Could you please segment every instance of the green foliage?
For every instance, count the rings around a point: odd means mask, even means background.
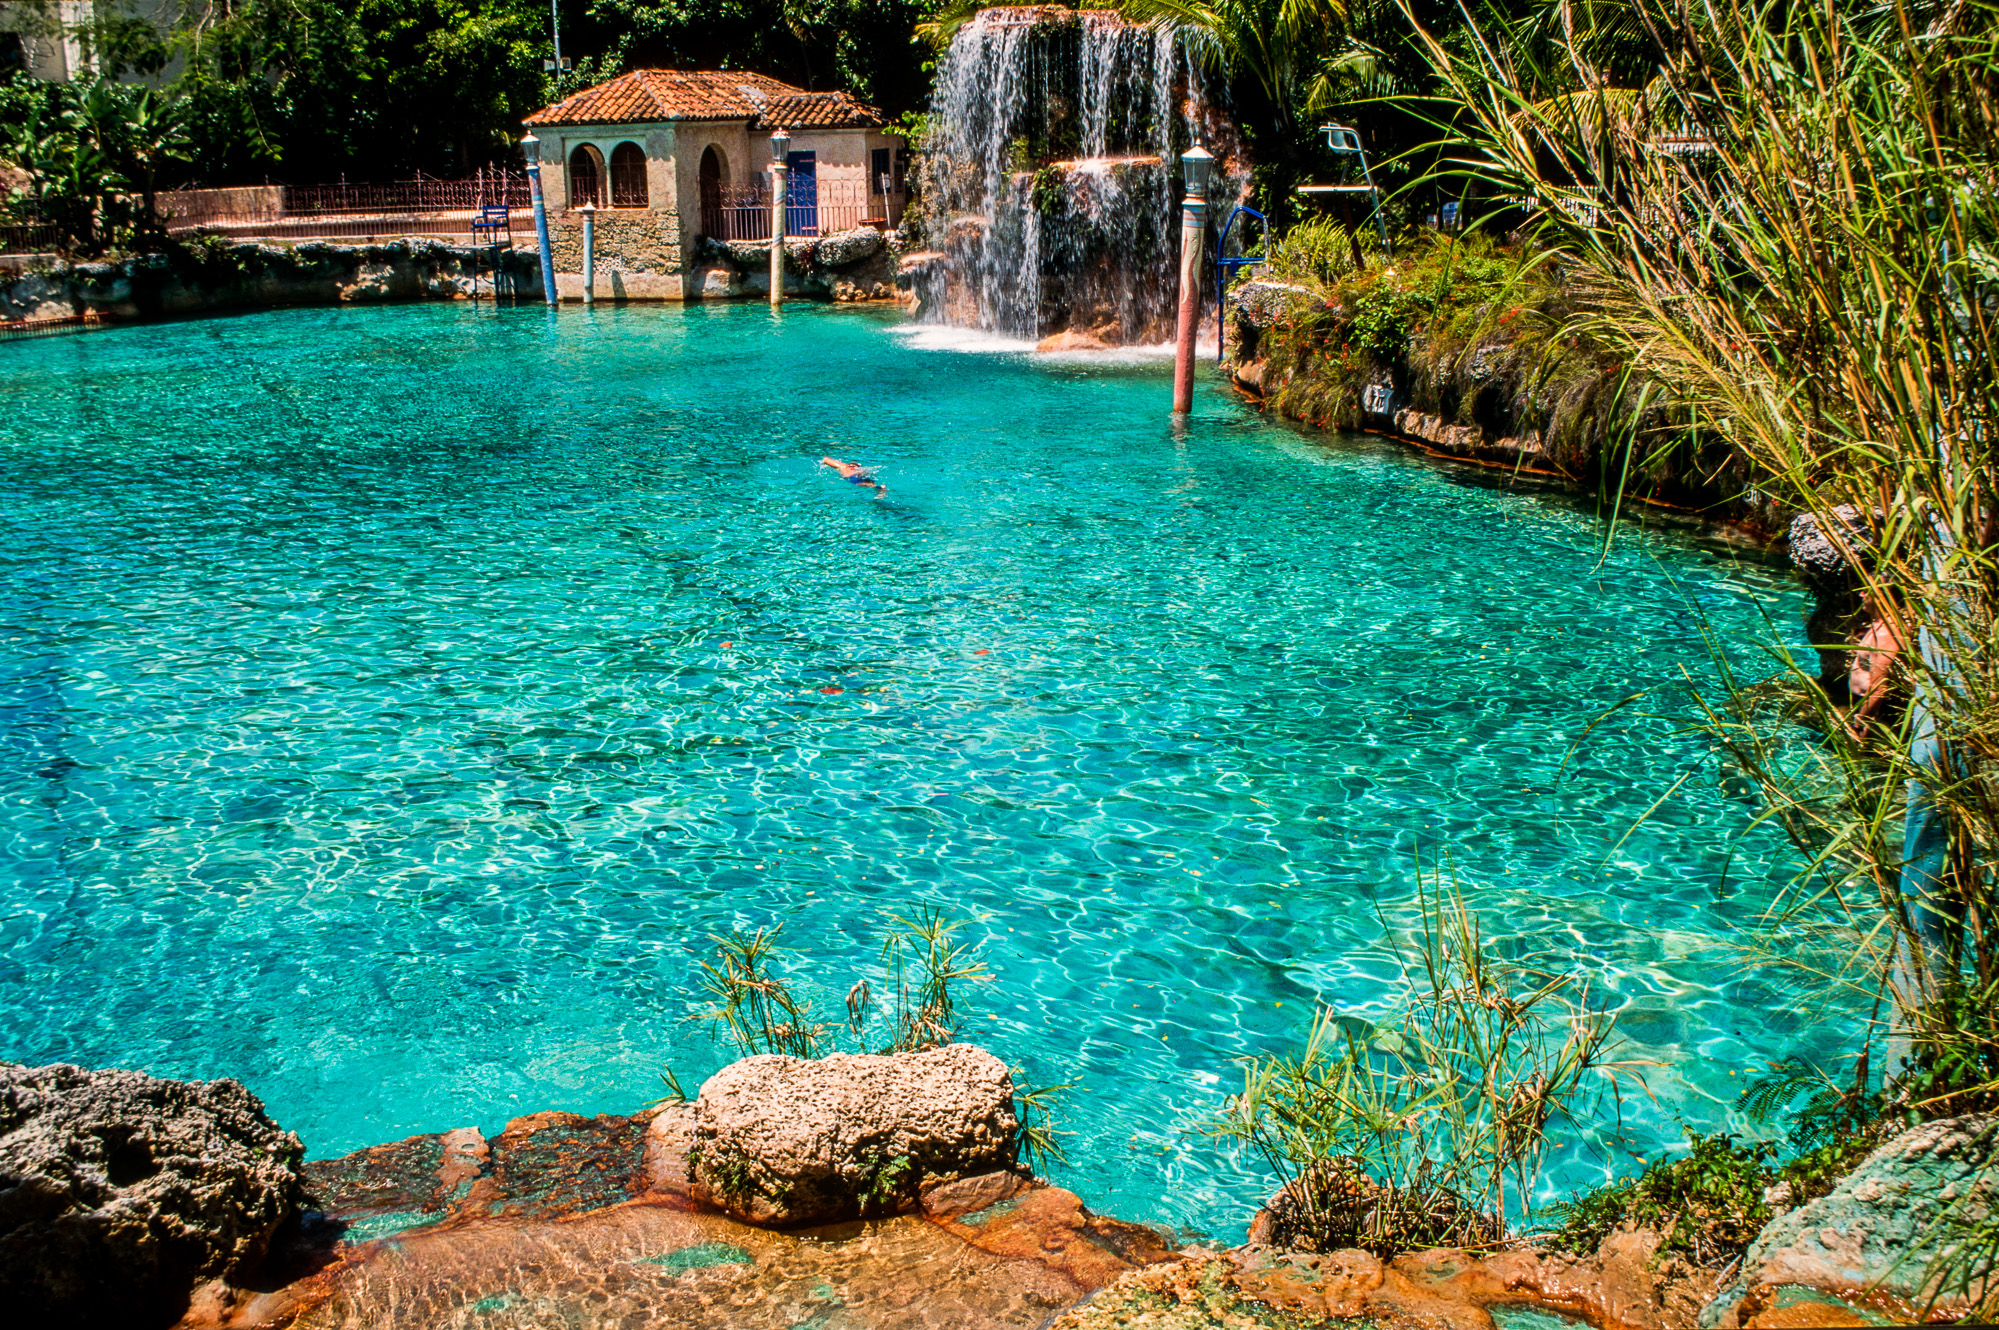
[[[1269,244],[1259,275],[1269,279],[1301,284],[1329,295],[1356,272],[1353,234],[1335,218],[1319,217],[1301,221]]]
[[[1682,1251],[1698,1265],[1714,1267],[1741,1254],[1772,1215],[1762,1193],[1776,1178],[1771,1166],[1773,1148],[1764,1144],[1739,1142],[1726,1132],[1706,1136],[1689,1131],[1689,1151],[1682,1157],[1663,1156],[1650,1162],[1638,1178],[1622,1178],[1553,1208],[1563,1223],[1550,1237],[1551,1246],[1581,1255],[1593,1254],[1605,1236],[1626,1221],[1662,1234],[1661,1251]]]
[[[451,176],[515,156],[523,116],[552,100],[633,67],[753,69],[808,88],[847,90],[893,117],[919,109],[928,94],[923,54],[910,37],[928,7],[918,0],[606,0],[562,9],[563,51],[575,67],[557,80],[543,74],[540,62],[554,52],[546,0],[237,0],[221,7],[204,0],[174,0],[158,13],[100,5],[76,34],[109,77],[168,75],[167,96],[185,106],[193,147],[185,179],[205,184],[391,179],[419,172]]]
[[[162,173],[184,158],[188,148],[185,107],[147,88],[116,83],[102,77],[63,84],[42,84],[17,76],[0,86],[0,163],[23,173],[27,180],[4,201],[9,218],[53,225],[61,249],[85,257],[98,257],[113,248],[159,240],[162,234],[155,204]]]
[[[1774,909],[1771,959],[1847,995],[1887,998],[1862,1047],[1884,1033],[1909,1050],[1885,1075],[1885,1103],[1904,1120],[1991,1106],[1999,1096],[1999,938],[1993,934],[1999,737],[1999,299],[1999,8],[1986,0],[1955,6],[1681,6],[1637,0],[1622,30],[1657,35],[1656,44],[1616,39],[1619,24],[1605,21],[1598,43],[1557,38],[1571,8],[1535,3],[1523,19],[1489,11],[1475,44],[1425,36],[1447,99],[1459,187],[1542,204],[1537,224],[1579,273],[1569,326],[1662,390],[1694,429],[1724,445],[1744,479],[1779,510],[1812,514],[1901,650],[1893,670],[1910,718],[1894,724],[1849,713],[1844,695],[1777,650],[1824,741],[1801,746],[1790,722],[1755,706],[1717,643],[1724,684],[1704,727],[1799,851],[1792,887]],[[1999,1247],[1999,1215],[1964,1205],[1958,1255],[1925,1278],[1961,1287]],[[1818,1186],[1860,1147],[1826,1131],[1794,1164],[1799,1182]],[[1904,840],[1911,821],[1937,851]],[[1847,1109],[1862,1115],[1863,1076]],[[1863,536],[1841,518],[1859,512]]]
[[[858,1189],[863,1215],[877,1214],[895,1209],[917,1180],[912,1162],[907,1156],[888,1156],[875,1151],[863,1159],[864,1174]]]
[[[1612,1022],[1571,974],[1542,974],[1498,961],[1487,953],[1479,925],[1457,892],[1422,896],[1417,964],[1405,968],[1402,996],[1393,1014],[1379,1024],[1321,1009],[1301,1052],[1247,1060],[1243,1092],[1230,1098],[1208,1130],[1258,1153],[1284,1183],[1273,1210],[1279,1243],[1320,1252],[1356,1245],[1386,1256],[1424,1244],[1475,1245],[1497,1241],[1524,1220],[1552,1129],[1571,1118],[1574,1104],[1594,1086],[1634,1068],[1607,1060]]]
[[[1932,1118],[1999,1109],[1999,973],[1980,984],[1951,983],[1922,1003],[1910,1014],[1915,1036],[1911,1041],[1912,1057],[1893,1082],[1897,1097],[1913,1117]]]
[[[805,1058],[814,1057],[825,1027],[814,1024],[786,981],[773,969],[779,927],[748,933],[738,930],[711,938],[717,945],[716,961],[701,963],[701,986],[717,1003],[704,1017],[720,1029],[725,1029],[745,1055],[780,1054]]]
[[[1012,1068],[1015,1087],[1014,1095],[1019,1124],[1018,1135],[1021,1159],[1034,1172],[1043,1172],[1052,1162],[1069,1163],[1059,1141],[1059,1137],[1068,1134],[1055,1129],[1057,1098],[1076,1087],[1071,1083],[1029,1089],[1021,1088],[1024,1069]]]
[[[976,947],[968,948],[955,940],[960,924],[925,906],[912,921],[897,917],[883,944],[882,957],[894,1003],[891,1040],[882,1052],[918,1051],[947,1044],[955,1038],[961,1022],[953,994],[953,984],[990,981],[990,969],[976,957]]]

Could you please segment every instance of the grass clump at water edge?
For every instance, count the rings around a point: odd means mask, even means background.
[[[1489,956],[1477,919],[1457,891],[1418,892],[1422,916],[1417,963],[1404,969],[1404,991],[1392,1016],[1376,1024],[1322,1007],[1301,1052],[1247,1060],[1243,1091],[1229,1099],[1208,1130],[1261,1156],[1282,1183],[1266,1212],[1272,1244],[1322,1253],[1355,1246],[1385,1257],[1424,1246],[1478,1247],[1498,1243],[1529,1222],[1529,1203],[1554,1127],[1572,1121],[1581,1101],[1635,1072],[1640,1064],[1612,1061],[1612,1015],[1591,1001],[1587,983],[1572,973],[1538,973]]]

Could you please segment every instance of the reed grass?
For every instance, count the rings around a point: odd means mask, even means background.
[[[1538,206],[1540,240],[1577,261],[1575,332],[1611,349],[1686,411],[1691,425],[1742,460],[1748,482],[1786,509],[1812,516],[1846,562],[1858,595],[1901,645],[1895,668],[1901,717],[1862,719],[1795,662],[1780,664],[1782,680],[1822,742],[1811,747],[1753,702],[1752,681],[1731,675],[1705,703],[1706,726],[1801,851],[1795,881],[1770,912],[1773,930],[1806,921],[1841,932],[1845,959],[1822,977],[1885,998],[1880,1028],[1857,1033],[1856,1094],[1881,1076],[1894,1112],[1911,1119],[1999,1106],[1999,939],[1991,919],[1999,802],[1993,762],[1999,743],[1999,498],[1992,450],[1999,393],[1999,13],[1990,2],[1793,5],[1717,0],[1640,0],[1620,12],[1619,61],[1596,58],[1602,43],[1536,41],[1555,12],[1568,23],[1584,12],[1551,5],[1524,23],[1493,15],[1452,40],[1422,34],[1446,94],[1442,113],[1459,183],[1501,207]],[[1966,1289],[1999,1250],[1999,1219],[1967,1217],[1944,1287]],[[1889,1056],[1868,1056],[1884,1034]]]
[[[1318,1251],[1360,1247],[1388,1257],[1423,1245],[1490,1246],[1530,1224],[1532,1199],[1552,1133],[1644,1065],[1614,1059],[1612,1015],[1593,1002],[1586,981],[1572,973],[1545,973],[1495,959],[1460,891],[1439,881],[1419,891],[1420,924],[1413,961],[1405,957],[1401,993],[1392,1014],[1379,1022],[1321,1007],[1301,1051],[1246,1060],[1243,1091],[1229,1098],[1208,1131],[1262,1157],[1282,1184],[1270,1208],[1274,1244]]]

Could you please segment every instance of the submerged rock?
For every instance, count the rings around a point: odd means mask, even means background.
[[[951,1181],[1014,1169],[1017,1129],[1010,1073],[998,1057],[970,1045],[951,1045],[929,1051],[882,1056],[836,1054],[814,1061],[775,1055],[749,1057],[720,1070],[703,1085],[694,1109],[694,1139],[688,1152],[694,1197],[754,1223],[785,1226],[827,1223],[908,1209],[924,1193]]]
[[[1990,1271],[1947,1279],[1939,1260],[1953,1244],[1950,1220],[1987,1218],[1999,1193],[1999,1114],[1946,1119],[1920,1125],[1893,1138],[1872,1153],[1829,1194],[1781,1215],[1766,1225],[1746,1254],[1737,1280],[1702,1312],[1701,1325],[1726,1330],[1763,1323],[1768,1313],[1802,1302],[1871,1304],[1890,1313],[1917,1310],[1934,1300],[1945,1311],[1976,1303],[1991,1280]],[[1800,1298],[1805,1289],[1826,1297]]]
[[[0,1288],[7,1290],[7,1314],[19,1324],[143,1326],[170,1322],[186,1308],[191,1289],[202,1280],[243,1272],[262,1259],[279,1227],[297,1215],[302,1197],[300,1141],[271,1122],[259,1100],[233,1079],[202,1083],[166,1080],[131,1071],[96,1071],[61,1064],[42,1067],[0,1066]]]
[[[1507,1330],[1519,1327],[1595,1326],[1600,1330],[1677,1330],[1691,1325],[1703,1298],[1713,1287],[1713,1274],[1658,1255],[1659,1234],[1641,1230],[1613,1233],[1596,1255],[1583,1260],[1516,1249],[1479,1254],[1449,1248],[1409,1253],[1387,1260],[1355,1248],[1324,1254],[1280,1251],[1253,1244],[1225,1252],[1189,1250],[1177,1264],[1149,1266],[1121,1275],[1100,1294],[1054,1321],[1049,1330],[1103,1330],[1143,1326],[1155,1330],[1268,1327],[1287,1330],[1358,1323],[1388,1330]]]
[[[1034,349],[1039,353],[1051,353],[1108,350],[1110,345],[1089,331],[1068,330],[1050,335],[1041,339]]]

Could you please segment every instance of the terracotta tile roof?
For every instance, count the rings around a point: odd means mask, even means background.
[[[680,71],[647,69],[633,71],[585,90],[525,118],[529,126],[573,124],[620,124],[680,120],[751,119],[775,101],[789,101],[816,96],[764,75],[732,71]],[[837,97],[843,94],[816,94]]]
[[[799,93],[775,99],[759,114],[760,127],[795,129],[826,128],[880,128],[884,122],[879,112],[858,102],[844,92]]]

